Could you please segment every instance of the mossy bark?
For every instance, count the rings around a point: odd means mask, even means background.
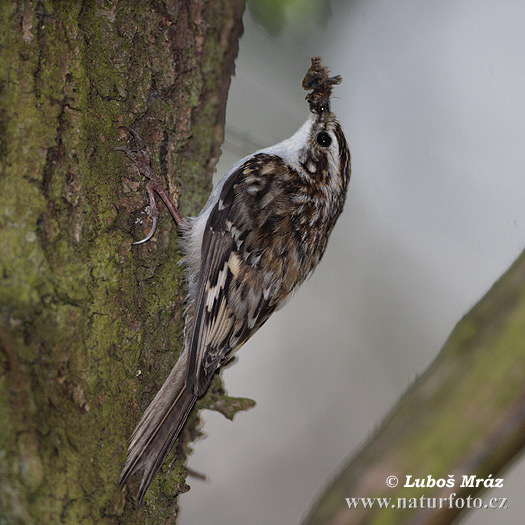
[[[128,437],[139,417],[175,363],[180,348],[184,292],[176,230],[168,213],[162,213],[157,237],[143,246],[130,245],[150,227],[144,210],[147,200],[144,184],[125,157],[111,150],[126,140],[118,125],[132,126],[142,137],[157,169],[174,198],[178,198],[182,215],[195,214],[205,201],[222,140],[225,102],[242,25],[243,0],[191,1],[13,1],[6,0],[0,3],[0,523],[174,523],[177,492],[186,489],[182,461],[173,462],[155,481],[143,507],[137,511],[128,491],[117,488],[117,478],[125,457]],[[181,461],[187,453],[189,438],[196,433],[197,416],[193,414],[176,450]],[[212,399],[222,406],[220,381],[215,381]]]
[[[476,306],[458,323],[435,361],[404,395],[379,430],[345,466],[320,498],[304,521],[304,525],[383,524],[451,524],[461,512],[468,512],[467,497],[475,498],[481,490],[495,486],[494,479],[504,477],[497,474],[519,455],[525,446],[525,251]],[[391,508],[381,508],[378,502],[372,507],[349,508],[346,498],[391,498]],[[503,489],[496,489],[497,506],[506,495]],[[388,486],[389,476],[396,476],[395,486]],[[479,500],[469,505],[489,504],[488,500]]]

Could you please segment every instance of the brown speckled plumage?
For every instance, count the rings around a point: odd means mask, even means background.
[[[313,271],[323,256],[331,232],[343,208],[350,176],[350,154],[340,124],[328,108],[332,87],[341,77],[330,77],[317,57],[302,83],[305,88],[314,90],[307,97],[312,114],[296,134],[289,139],[246,158],[235,165],[223,178],[198,217],[181,219],[172,212],[181,229],[188,291],[184,348],[177,364],[138,424],[132,437],[120,482],[124,483],[135,471],[142,470],[142,480],[138,496],[139,503],[182,427],[197,398],[204,394],[214,374],[265,322],[274,311],[283,306],[291,294]],[[166,196],[141,151],[124,150],[150,181],[150,200],[155,190],[166,201]]]

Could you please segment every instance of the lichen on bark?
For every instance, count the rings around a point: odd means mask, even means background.
[[[116,486],[131,429],[175,362],[180,348],[184,291],[176,231],[168,215],[162,213],[158,235],[148,245],[130,246],[148,227],[143,210],[146,203],[145,185],[122,157],[110,151],[123,140],[117,126],[130,125],[141,135],[163,180],[174,197],[178,196],[182,214],[195,214],[205,201],[222,140],[225,100],[241,30],[242,0],[137,2],[72,2],[34,1],[0,3],[0,378],[0,523],[112,523],[175,522],[176,492],[185,488],[185,468],[177,461],[155,482],[142,510],[136,512],[131,497]],[[176,451],[183,459],[198,419],[193,415]]]

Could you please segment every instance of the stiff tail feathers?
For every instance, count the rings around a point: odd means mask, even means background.
[[[119,484],[122,485],[135,473],[142,470],[142,478],[137,496],[137,500],[140,505],[148,488],[181,430],[197,398],[192,391],[186,388],[185,382],[187,359],[184,353],[175,366],[164,384],[146,410],[134,431],[129,444],[127,458],[119,479]]]

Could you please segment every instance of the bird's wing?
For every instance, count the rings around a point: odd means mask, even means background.
[[[284,163],[278,157],[261,154],[249,159],[225,182],[218,200],[212,208],[204,232],[192,330],[189,345],[188,368],[188,380],[193,382],[196,394],[202,395],[217,368],[259,328],[279,305],[283,294],[282,281],[285,272],[286,258],[283,246],[277,240],[290,234],[290,219],[286,213],[286,201],[288,197],[280,182],[285,168]]]

